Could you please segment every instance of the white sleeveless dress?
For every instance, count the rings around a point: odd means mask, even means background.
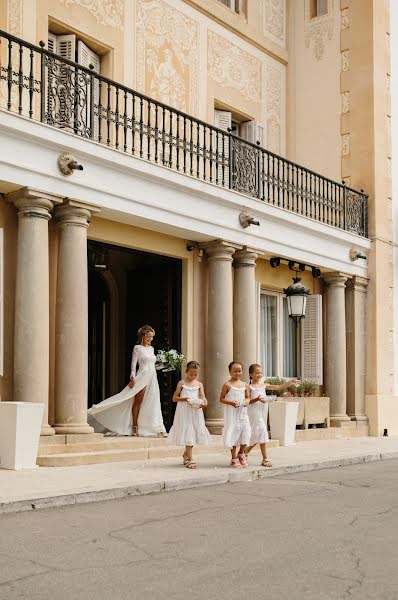
[[[267,424],[268,414],[268,403],[264,403],[260,401],[254,403],[249,405],[248,412],[251,428],[251,434],[250,445],[254,445],[260,443],[265,443],[269,440]],[[250,386],[250,398],[253,399],[260,395],[266,398],[266,391],[265,386],[257,388]]]
[[[212,438],[205,424],[203,409],[198,409],[184,401],[177,403],[173,424],[168,437],[168,443],[172,445],[185,446],[208,445],[212,443]],[[180,393],[181,397],[189,397],[195,404],[200,404],[199,391],[200,387],[183,385]]]
[[[231,386],[225,397],[228,400],[237,400],[242,405],[236,408],[231,405],[224,405],[224,417],[223,440],[224,447],[229,449],[241,445],[247,445],[250,443],[251,431],[247,407],[245,400],[245,388],[239,388]]]
[[[131,377],[135,377],[135,384],[132,389],[127,385],[121,392],[93,406],[88,410],[89,422],[97,432],[106,429],[121,435],[132,435],[132,407],[136,395],[145,387],[145,392],[138,416],[138,435],[145,437],[156,436],[165,431],[161,409],[159,388],[155,366],[156,360],[153,346],[136,345],[133,351],[132,360]],[[138,363],[139,368],[136,376],[136,367]]]

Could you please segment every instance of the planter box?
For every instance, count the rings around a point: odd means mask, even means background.
[[[309,425],[322,424],[326,427],[330,427],[330,399],[327,397],[314,397],[304,397],[304,428],[307,429]]]
[[[280,397],[285,401],[290,402],[294,402],[298,403],[298,410],[297,415],[296,426],[303,426],[304,424],[305,408],[305,401],[304,397]]]
[[[15,470],[28,469],[36,468],[36,462],[40,437],[44,408],[44,404],[24,402],[0,402],[0,468]]]
[[[271,438],[279,440],[279,445],[284,446],[295,445],[295,435],[297,416],[299,406],[298,402],[291,401],[280,400],[270,403],[269,408],[269,418],[270,422]]]
[[[299,405],[296,425],[308,429],[309,425],[323,424],[326,427],[330,427],[330,399],[326,397],[319,397],[313,396],[311,397],[284,397],[283,399],[289,402],[298,402]]]

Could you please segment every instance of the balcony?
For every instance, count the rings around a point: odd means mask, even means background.
[[[367,195],[323,176],[283,158],[265,149],[119,84],[76,63],[63,58],[45,49],[28,43],[0,30],[0,109],[11,112],[98,143],[118,151],[168,168],[186,175],[247,196],[336,228],[367,237]]]

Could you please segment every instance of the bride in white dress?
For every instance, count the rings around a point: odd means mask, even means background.
[[[130,382],[121,392],[91,407],[88,411],[89,421],[96,431],[104,430],[104,428],[119,435],[138,435],[144,437],[158,436],[163,437],[167,436],[163,421],[160,400],[160,394],[155,365],[156,361],[154,350],[151,344],[156,332],[147,324],[138,330],[138,343],[133,350],[132,357]],[[138,373],[136,370],[139,365]]]

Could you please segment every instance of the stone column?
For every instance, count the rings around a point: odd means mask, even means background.
[[[219,397],[222,386],[228,377],[228,365],[233,359],[233,306],[232,283],[232,256],[234,252],[234,248],[221,240],[205,246],[208,260],[208,314],[206,360],[206,392],[209,403],[206,412],[206,424],[210,432],[216,434],[221,434],[223,425],[223,406],[219,401]]]
[[[92,433],[93,429],[87,423],[88,363],[88,283],[87,260],[87,232],[92,207],[70,200],[56,209],[55,216],[58,225],[59,235],[57,288],[56,297],[55,369],[55,422],[54,427],[57,433],[66,434],[81,434]]]
[[[242,363],[244,368],[244,373],[243,380],[248,380],[248,367],[257,360],[257,341],[256,296],[255,273],[256,260],[259,256],[252,250],[245,248],[234,253],[234,293],[233,304],[234,326],[233,336],[234,344],[234,359]]]
[[[345,283],[348,277],[340,273],[332,273],[323,278],[328,285],[327,298],[327,327],[326,350],[326,392],[330,399],[331,421],[331,426],[340,426],[345,422],[350,422],[350,418],[346,415],[346,330],[345,307]]]
[[[366,293],[369,279],[356,276],[346,282],[346,294],[345,298],[346,306],[347,362],[347,414],[352,420],[365,425],[369,422],[365,412],[366,359]]]
[[[61,202],[59,198],[30,189],[26,188],[8,195],[7,199],[13,203],[18,210],[18,234],[16,276],[14,345],[14,401],[43,403],[45,407],[41,435],[52,435],[56,432],[48,425],[49,361],[49,267],[48,222],[51,217],[50,212],[56,202]]]

